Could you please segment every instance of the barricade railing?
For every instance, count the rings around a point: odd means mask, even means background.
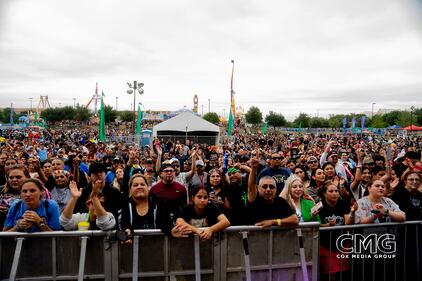
[[[216,234],[211,241],[200,241],[198,236],[182,239],[167,238],[158,230],[136,230],[131,245],[123,244],[116,240],[114,232],[91,231],[49,232],[28,234],[0,232],[0,279],[5,280],[164,280],[212,280],[216,281],[247,280],[318,280],[318,267],[319,227],[318,223],[303,223],[296,229],[269,228],[265,229],[253,226],[230,227],[223,232]],[[299,244],[298,229],[304,238]],[[312,279],[305,279],[308,275]]]
[[[422,267],[422,251],[419,240],[422,239],[421,231],[422,225],[422,221],[408,221],[410,222],[354,225],[327,227],[320,228],[321,260],[321,274],[327,280],[409,280],[410,276],[412,280],[421,280],[421,275],[420,271]],[[327,268],[332,269],[327,272],[323,270]],[[331,258],[327,258],[327,254],[331,254]]]

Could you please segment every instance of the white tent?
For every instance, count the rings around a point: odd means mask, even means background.
[[[179,114],[174,117],[163,122],[153,127],[153,137],[158,137],[179,138],[183,137],[187,139],[188,138],[195,142],[200,142],[206,138],[211,138],[207,141],[202,141],[205,143],[217,143],[220,130],[219,127],[211,123],[196,115],[190,111],[186,111]]]

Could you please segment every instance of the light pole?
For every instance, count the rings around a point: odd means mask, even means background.
[[[74,104],[73,102],[73,107],[76,108],[76,98],[73,98]]]
[[[33,98],[32,97],[28,98],[30,99],[30,112],[32,112],[32,102]]]
[[[136,99],[136,91],[138,91],[141,96],[144,92],[145,91],[141,88],[144,86],[144,83],[139,82],[135,81],[134,80],[133,85],[129,82],[127,82],[127,84],[129,88],[127,91],[128,94],[132,94],[132,92],[134,96],[133,103],[133,117],[132,130],[134,137],[136,133],[135,131],[136,129],[135,123],[136,121],[135,115]]]
[[[116,97],[116,111],[118,111],[118,97]]]
[[[208,112],[210,112],[210,99],[208,99]]]
[[[373,119],[374,111],[374,105],[377,104],[373,102],[372,104],[372,108],[371,119],[371,124],[373,122],[372,119]]]

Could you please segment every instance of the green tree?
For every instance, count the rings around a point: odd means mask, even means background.
[[[126,111],[119,111],[118,114],[119,118],[124,122],[129,122],[133,120],[133,112],[128,110],[124,110]]]
[[[89,120],[89,119],[92,115],[88,108],[84,107],[86,106],[80,106],[79,103],[75,109],[75,115],[74,119],[78,121],[85,121]]]
[[[2,111],[1,118],[2,116],[1,122],[4,123],[10,123],[10,116],[11,108],[4,108]],[[17,121],[17,115],[15,111],[14,110],[14,115],[13,113],[14,119],[15,124]]]
[[[311,118],[305,113],[300,113],[299,115],[293,122],[294,127],[308,128],[310,125],[310,120]]]
[[[327,128],[329,125],[329,123],[327,119],[320,117],[312,117],[310,120],[310,127],[313,128]]]
[[[413,117],[414,115],[413,119],[416,120],[412,122],[414,122],[414,124],[418,125],[422,125],[422,108],[418,108],[413,111]]]
[[[75,113],[76,115],[75,109],[71,106],[64,106],[66,107],[58,108],[57,109],[60,113],[61,111],[62,119],[63,120],[73,120],[75,117]]]
[[[374,128],[384,128],[388,126],[388,125],[383,119],[381,115],[374,115],[372,120],[371,121],[371,126]]]
[[[252,106],[245,115],[246,121],[246,122],[251,124],[253,125],[257,125],[262,123],[262,119],[263,119],[262,113],[258,107]]]
[[[402,127],[405,127],[410,125],[411,121],[411,116],[410,111],[400,111],[399,117],[397,121],[397,124]]]
[[[217,125],[220,121],[220,119],[217,113],[213,112],[209,112],[203,115],[203,119],[209,122]]]
[[[282,114],[276,113],[272,111],[271,110],[267,116],[266,116],[265,120],[268,124],[269,126],[273,126],[273,128],[286,126],[287,122],[285,118]]]
[[[391,112],[390,112],[383,115],[382,116],[383,121],[389,126],[394,125],[396,125],[400,117],[401,111],[396,110]]]
[[[106,104],[104,108],[105,118],[105,123],[114,122],[114,121],[117,117],[117,113],[113,108],[112,106],[107,105]]]

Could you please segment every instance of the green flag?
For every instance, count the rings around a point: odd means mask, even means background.
[[[264,126],[262,129],[261,133],[264,134],[266,133],[268,125],[268,122],[266,122],[265,121]]]
[[[100,116],[99,133],[99,140],[102,142],[106,141],[105,140],[105,135],[106,137],[105,130],[105,111],[103,97],[104,97],[104,93],[102,93],[101,101]]]
[[[138,103],[138,113],[137,117],[136,132],[137,135],[141,134],[141,128],[142,116],[143,118],[141,108],[140,106],[140,103]]]
[[[234,123],[234,115],[231,109],[230,111],[229,119],[228,122],[228,126],[227,131],[229,138],[231,135]]]

